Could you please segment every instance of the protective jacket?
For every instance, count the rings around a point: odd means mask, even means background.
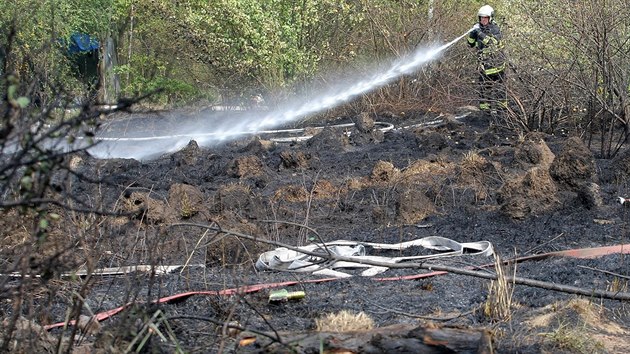
[[[470,46],[476,48],[480,66],[481,73],[488,75],[492,75],[504,71],[506,64],[505,56],[503,52],[502,35],[499,26],[493,21],[486,26],[482,26],[478,29],[470,32],[467,39]]]

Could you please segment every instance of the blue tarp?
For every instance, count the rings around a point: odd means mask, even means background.
[[[98,50],[99,48],[99,40],[87,34],[81,33],[73,33],[70,37],[68,48],[68,53],[71,54],[86,53]]]

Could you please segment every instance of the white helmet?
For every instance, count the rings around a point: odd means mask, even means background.
[[[492,19],[494,16],[494,10],[491,6],[487,5],[483,5],[478,11],[478,17],[489,17]]]

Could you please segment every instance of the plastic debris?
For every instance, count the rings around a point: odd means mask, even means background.
[[[270,292],[269,298],[269,302],[284,302],[290,300],[298,300],[304,298],[306,294],[304,291],[296,291],[290,292],[286,289],[277,289]]]

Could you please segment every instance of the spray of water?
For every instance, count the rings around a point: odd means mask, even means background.
[[[97,158],[133,158],[139,160],[144,160],[167,153],[178,151],[193,139],[201,146],[212,146],[245,135],[259,133],[264,130],[273,128],[315,113],[338,106],[357,96],[382,86],[401,76],[412,72],[422,65],[437,58],[441,53],[464,37],[466,33],[451,41],[441,46],[420,48],[410,55],[399,60],[392,64],[388,70],[378,72],[365,79],[340,88],[317,97],[295,101],[273,111],[257,114],[253,113],[242,116],[237,120],[220,117],[211,117],[203,121],[203,127],[195,126],[183,126],[177,129],[168,131],[165,135],[146,137],[97,137],[100,143],[88,151]]]

